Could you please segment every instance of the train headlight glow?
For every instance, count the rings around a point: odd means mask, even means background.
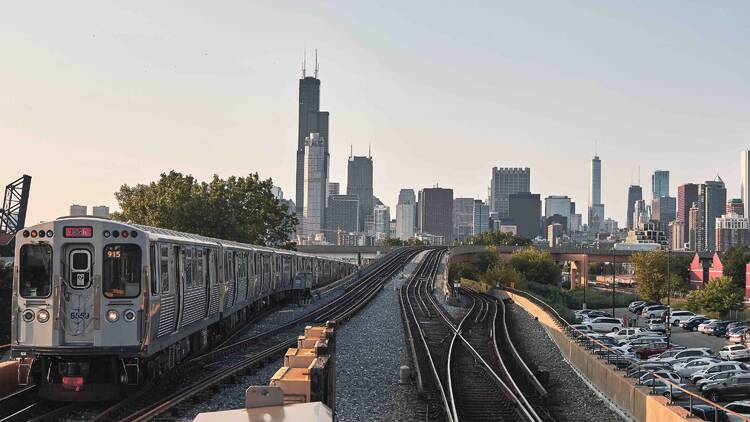
[[[113,323],[117,321],[119,318],[119,313],[115,310],[108,310],[106,314],[106,318],[109,322]]]
[[[39,233],[35,230],[32,230],[31,232],[31,236],[32,238],[36,238],[38,234]]]
[[[50,319],[50,315],[48,311],[44,309],[43,309],[39,311],[37,315],[37,320],[42,323],[44,323],[46,322]]]
[[[23,312],[22,317],[25,322],[31,322],[34,320],[35,316],[34,310],[28,309]]]
[[[123,313],[123,317],[126,321],[131,322],[135,320],[136,316],[135,312],[133,310],[129,309]]]

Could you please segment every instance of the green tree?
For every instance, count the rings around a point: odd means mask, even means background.
[[[273,184],[271,179],[261,180],[257,173],[242,177],[233,176],[222,180],[216,174],[210,182],[199,182],[190,175],[184,175],[173,170],[168,174],[161,174],[160,179],[146,185],[140,184],[133,186],[123,185],[115,195],[122,212],[113,214],[113,218],[134,223],[159,227],[252,244],[259,244],[293,249],[295,244],[288,240],[297,223],[296,217],[276,199],[271,191]]]
[[[464,243],[474,245],[492,245],[515,246],[529,246],[533,243],[528,239],[517,236],[511,233],[501,232],[494,231],[496,232],[484,232],[476,236],[472,236],[466,239]]]
[[[528,281],[555,285],[560,283],[561,279],[561,269],[552,259],[549,252],[539,250],[533,247],[528,247],[521,250],[515,251],[512,255],[508,263],[512,267],[520,273]]]
[[[660,251],[640,252],[636,253],[631,256],[631,262],[635,268],[634,273],[634,277],[637,283],[637,293],[643,300],[657,301],[666,296],[668,292],[674,295],[684,294],[687,290],[687,282],[680,266],[685,265],[683,260],[674,260],[675,256],[669,257],[669,263],[671,283],[668,291],[667,280],[667,276],[668,258],[666,252]]]
[[[735,286],[744,289],[746,276],[746,265],[750,260],[750,247],[746,246],[733,246],[726,251],[722,258],[723,268],[724,266],[724,275],[728,276],[734,282]]]
[[[481,281],[491,287],[495,287],[496,285],[511,286],[518,286],[523,279],[523,275],[520,272],[510,265],[500,263],[492,267],[481,276],[480,281]]]
[[[724,314],[729,311],[742,309],[744,297],[742,289],[738,288],[730,277],[724,276],[715,279],[707,283],[704,288],[692,291],[688,295],[688,308],[698,311],[713,312]]]
[[[395,247],[404,246],[404,241],[398,238],[393,238],[387,237],[389,238],[384,239],[383,244],[384,246],[391,247]]]

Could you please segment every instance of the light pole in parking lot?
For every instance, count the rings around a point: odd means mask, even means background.
[[[671,347],[670,346],[671,332],[671,294],[671,271],[670,267],[671,259],[671,247],[667,246],[667,312],[666,322],[667,338],[667,348]]]
[[[613,243],[612,250],[612,305],[612,316],[614,319],[615,315],[615,295],[616,273],[616,266],[615,247]]]

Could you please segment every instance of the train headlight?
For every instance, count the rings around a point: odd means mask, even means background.
[[[117,321],[119,318],[119,313],[115,310],[108,310],[106,314],[106,318],[109,322],[113,323]]]
[[[52,230],[47,230],[46,234],[48,238],[49,237],[53,237],[53,233],[54,234]]]
[[[22,317],[25,322],[31,322],[34,320],[35,316],[34,310],[28,309],[23,312]]]
[[[46,322],[50,319],[50,315],[48,311],[44,309],[43,309],[39,311],[37,315],[37,320],[42,323],[44,323]]]
[[[104,230],[103,235],[105,238],[109,238],[111,235],[110,231],[108,230]]]
[[[126,321],[131,322],[135,320],[136,318],[136,314],[133,310],[129,309],[123,313],[123,317]]]

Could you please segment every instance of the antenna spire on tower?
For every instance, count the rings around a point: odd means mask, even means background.
[[[354,157],[353,156],[353,144],[350,144],[350,158]]]
[[[368,156],[371,160],[372,157],[371,152],[371,144],[369,144],[368,147]]]
[[[317,80],[318,76],[318,73],[319,71],[317,53],[317,47],[315,50],[315,65],[314,76]]]
[[[302,67],[302,78],[305,78],[306,76],[306,49],[304,49]]]

